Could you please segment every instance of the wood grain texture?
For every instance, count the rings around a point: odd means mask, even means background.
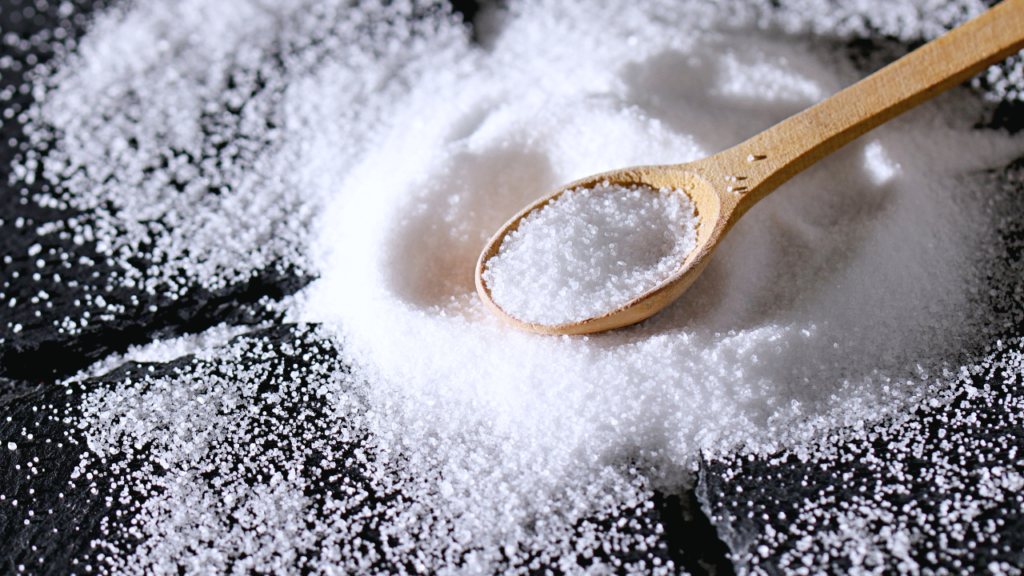
[[[726,151],[691,163],[677,165],[632,167],[603,173],[572,182],[531,204],[506,223],[490,240],[476,263],[476,288],[486,307],[508,324],[527,331],[548,334],[586,334],[625,326],[647,319],[679,297],[704,270],[719,242],[740,217],[761,199],[800,172],[866,132],[954,86],[1024,48],[1024,0],[1006,0],[975,19],[916,50],[844,90]],[[640,184],[657,189],[667,187],[679,190],[692,198],[699,218],[696,247],[675,273],[652,290],[607,314],[575,323],[551,326],[521,322],[495,304],[482,277],[489,259],[496,255],[506,235],[517,229],[522,219],[573,188],[594,186],[604,181],[625,186]]]

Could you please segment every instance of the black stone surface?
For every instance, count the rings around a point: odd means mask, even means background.
[[[750,573],[783,574],[805,568],[811,573],[846,573],[856,569],[889,573],[955,574],[960,573],[999,574],[1024,567],[1024,475],[1024,408],[1021,404],[1022,384],[997,368],[971,375],[965,389],[940,406],[922,406],[907,420],[834,435],[829,445],[803,447],[764,458],[734,457],[706,462],[701,475],[700,500],[732,551],[732,560]],[[903,534],[903,549],[894,548],[895,534]],[[1020,352],[1017,348],[1005,351],[1008,356]]]
[[[121,382],[145,382],[138,391],[184,375],[205,379],[224,374],[243,374],[252,394],[239,409],[253,412],[249,443],[267,458],[253,458],[229,438],[214,437],[191,467],[211,491],[241,480],[252,486],[265,485],[278,470],[274,465],[300,459],[307,488],[303,494],[313,503],[307,513],[318,518],[331,518],[330,503],[345,499],[353,491],[360,495],[354,505],[350,500],[345,518],[360,520],[358,555],[377,559],[365,567],[367,571],[417,573],[412,564],[391,564],[386,550],[403,544],[391,537],[383,538],[374,527],[403,502],[403,477],[394,477],[390,488],[367,471],[367,459],[374,460],[372,450],[366,448],[367,433],[325,434],[320,427],[333,406],[315,391],[325,374],[344,374],[347,370],[330,343],[317,337],[310,327],[283,325],[252,332],[234,339],[236,354],[200,359],[190,355],[161,364],[128,363],[104,375],[66,386],[3,380],[0,395],[0,437],[16,443],[14,447],[0,446],[0,536],[6,544],[0,560],[0,572],[25,574],[116,573],[123,568],[109,552],[113,546],[120,556],[130,555],[140,543],[131,531],[147,498],[159,497],[175,479],[176,469],[160,467],[157,453],[165,447],[155,439],[129,453],[106,455],[89,448],[89,430],[76,427],[84,397],[101,390],[114,390]],[[695,517],[678,497],[657,494],[651,503],[620,511],[617,517],[587,519],[577,527],[582,538],[605,532],[625,545],[629,536],[639,535],[657,542],[653,547],[624,546],[598,549],[593,555],[578,562],[585,567],[597,560],[620,564],[656,558],[664,565],[676,564],[694,574],[718,573],[730,574],[723,548],[705,518]],[[301,570],[316,559],[323,543],[315,542],[296,566]],[[322,439],[316,451],[301,455],[310,436]],[[231,523],[239,511],[228,506],[218,512]],[[553,567],[549,559],[536,559],[536,574]],[[126,474],[145,472],[147,490]],[[340,466],[323,464],[328,453],[332,462],[348,462]],[[205,543],[197,540],[189,551],[201,550]],[[636,520],[617,527],[620,517]],[[283,393],[282,384],[288,383],[290,393]]]
[[[95,242],[76,243],[61,225],[81,214],[65,207],[42,206],[36,199],[52,190],[41,177],[32,186],[5,186],[0,197],[0,247],[10,261],[0,261],[0,375],[15,379],[52,381],[69,376],[111,353],[124,351],[131,345],[183,334],[199,332],[219,323],[253,324],[274,318],[263,304],[297,291],[310,280],[283,264],[256,271],[249,280],[210,292],[181,275],[181,281],[188,289],[172,298],[162,289],[153,294],[120,286],[115,280],[122,271],[96,250]],[[12,2],[0,8],[0,32],[4,38],[3,53],[12,63],[0,71],[0,90],[14,90],[14,95],[4,105],[15,112],[0,129],[0,182],[8,183],[12,160],[24,158],[27,145],[21,113],[32,103],[27,77],[36,63],[44,63],[56,53],[75,48],[74,38],[85,29],[90,11],[104,8],[105,3],[82,0],[65,16],[59,2]],[[145,275],[154,261],[143,245],[132,262]],[[80,332],[71,335],[61,324],[66,317],[76,323]],[[90,306],[89,298],[102,295],[107,307]],[[50,32],[56,29],[66,30],[69,37],[57,41]],[[26,9],[45,4],[46,10],[34,10],[31,18],[25,17]],[[57,224],[57,230],[40,234],[41,226]],[[41,251],[34,255],[28,254],[31,246],[40,245]],[[92,316],[81,325],[86,310]]]

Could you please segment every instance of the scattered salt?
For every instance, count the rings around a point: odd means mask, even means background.
[[[496,304],[512,316],[522,321],[550,325],[558,325],[600,316],[621,306],[649,291],[675,273],[695,246],[697,218],[692,202],[684,192],[665,188],[657,190],[647,187],[610,185],[606,182],[591,188],[579,188],[566,191],[555,200],[525,217],[517,229],[505,238],[497,255],[488,260],[483,277]]]
[[[130,346],[124,354],[113,354],[95,363],[68,380],[69,383],[102,375],[128,362],[147,363],[159,363],[168,362],[186,355],[199,353],[220,347],[239,335],[252,330],[253,326],[232,326],[221,324],[210,328],[199,334],[193,334],[162,340],[156,340],[144,345]]]

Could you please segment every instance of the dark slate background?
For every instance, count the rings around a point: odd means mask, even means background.
[[[90,242],[78,246],[65,234],[37,235],[36,226],[73,217],[72,211],[41,207],[31,198],[48,190],[39,178],[34,189],[6,186],[10,163],[28,150],[18,117],[32,101],[23,75],[83,32],[90,11],[102,9],[105,3],[77,0],[71,13],[61,12],[61,2],[6,0],[0,7],[0,100],[0,108],[12,110],[0,129],[0,404],[0,573],[82,574],[86,565],[101,570],[89,541],[102,535],[101,519],[117,512],[118,503],[105,505],[110,488],[96,483],[68,481],[82,451],[83,433],[65,422],[84,394],[143,370],[158,376],[197,362],[191,356],[151,367],[130,363],[110,373],[67,389],[55,383],[114,352],[159,338],[199,332],[217,324],[250,325],[277,320],[264,304],[300,290],[311,279],[293,274],[285,266],[271,267],[245,282],[213,293],[194,286],[176,300],[105,286],[113,270]],[[736,568],[772,574],[797,571],[811,554],[807,572],[845,573],[853,565],[850,558],[825,556],[826,548],[804,547],[797,535],[836,526],[835,516],[825,512],[821,525],[809,526],[814,507],[835,513],[867,493],[884,495],[885,506],[940,516],[950,502],[985,499],[986,511],[961,540],[930,537],[911,543],[907,553],[926,574],[928,569],[985,573],[1024,565],[1024,504],[1009,488],[998,502],[973,470],[998,466],[1024,474],[1024,435],[1021,384],[996,369],[971,375],[971,383],[985,395],[964,391],[949,404],[915,412],[907,422],[843,436],[834,453],[808,458],[789,451],[766,458],[728,457],[705,460],[697,489],[682,495],[655,494],[654,508],[643,512],[642,530],[654,534],[658,522],[665,528],[653,553],[694,574],[730,574]],[[80,318],[86,293],[102,294],[106,301],[123,305],[125,310],[103,320],[95,318],[74,335],[60,332],[61,318]],[[849,43],[850,57],[870,70],[909,48],[879,37]],[[317,352],[309,358],[249,359],[250,365],[280,361],[301,380],[314,362],[338,362],[328,344],[302,341]],[[1024,120],[1019,103],[1000,103],[978,128],[1021,130]],[[244,339],[268,339],[275,346],[295,344],[308,336],[285,324],[238,337]],[[1004,233],[1006,259],[1016,261],[1024,256],[1024,223],[1011,223]],[[900,442],[918,442],[925,456],[910,458],[899,466],[879,466]],[[1024,163],[1016,163],[990,176],[1020,193]],[[974,447],[950,466],[940,465],[954,436],[958,444]],[[1004,332],[1004,341],[1019,335],[1024,328],[1019,311],[1001,310],[1018,320]],[[470,23],[478,8],[475,2],[456,2],[456,9]],[[991,351],[993,363],[1011,359],[1012,347]],[[1014,280],[993,279],[998,291],[1015,290]],[[57,25],[71,32],[70,40],[48,36]],[[877,569],[894,573],[900,568],[890,556]],[[953,492],[935,478],[959,479]],[[257,402],[274,391],[274,382],[267,381]],[[881,531],[888,522],[875,519],[871,529]],[[41,253],[29,257],[28,248],[39,242]],[[367,507],[388,496],[371,495]],[[359,470],[350,470],[348,479],[358,482]],[[321,489],[326,493],[339,487],[329,482]],[[1021,460],[1009,448],[1020,447]]]

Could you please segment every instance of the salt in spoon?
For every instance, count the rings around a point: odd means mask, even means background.
[[[478,293],[488,309],[513,327],[542,334],[587,334],[626,326],[649,318],[680,296],[706,267],[717,245],[738,219],[758,201],[798,173],[859,136],[894,117],[964,81],[993,64],[1024,48],[1024,0],[1005,0],[978,17],[910,53],[855,84],[738,145],[712,156],[687,164],[631,167],[598,174],[572,182],[531,204],[508,221],[487,243],[477,263],[475,278]],[[483,277],[488,261],[497,255],[505,237],[517,229],[525,217],[547,205],[568,190],[595,187],[605,182],[627,188],[634,185],[681,190],[689,196],[699,217],[696,246],[673,274],[642,295],[600,316],[556,326],[519,321],[496,304]]]

